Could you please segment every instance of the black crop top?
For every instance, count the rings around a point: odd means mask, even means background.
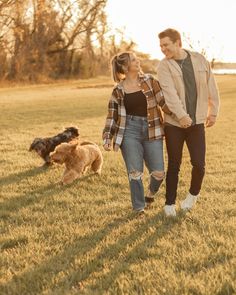
[[[147,102],[146,97],[141,90],[131,93],[125,93],[124,98],[124,103],[126,111],[126,114],[131,115],[138,116],[147,117]]]

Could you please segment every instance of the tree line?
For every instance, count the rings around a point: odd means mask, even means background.
[[[123,32],[121,31],[112,34],[108,25],[105,10],[107,0],[0,0],[0,80],[40,81],[46,78],[55,79],[77,77],[90,77],[107,73],[109,69],[109,60],[113,55],[122,50],[130,50],[135,47],[135,43],[131,40],[125,40]]]

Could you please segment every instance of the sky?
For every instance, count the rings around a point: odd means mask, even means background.
[[[193,46],[194,50],[201,52],[203,47],[206,51],[206,55],[209,60],[213,58],[219,61],[230,62],[236,62],[236,0],[164,0],[160,1],[156,0],[108,0],[106,9],[108,17],[108,22],[114,31],[117,28],[124,28],[126,36],[136,42],[138,46],[137,49],[142,52],[150,54],[151,58],[155,58],[162,59],[163,55],[160,50],[159,45],[158,33],[167,28],[175,28],[180,32],[183,37],[183,47],[189,49],[189,42]]]

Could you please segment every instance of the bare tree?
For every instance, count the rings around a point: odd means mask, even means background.
[[[209,55],[209,46],[207,45],[204,46],[200,40],[196,40],[195,42],[187,35],[185,33],[183,34],[184,40],[191,50],[200,52],[205,58],[209,60],[208,53]],[[215,61],[216,59],[217,58],[213,57],[210,62],[211,68],[213,69],[215,65]]]
[[[10,64],[9,78],[23,78],[27,76],[31,79],[35,80],[37,75],[41,75],[53,71],[60,71],[67,70],[65,63],[59,62],[62,59],[67,62],[73,62],[73,55],[76,49],[82,49],[86,47],[86,51],[89,55],[90,59],[94,59],[94,54],[92,38],[95,33],[96,24],[106,4],[106,0],[90,0],[86,1],[82,0],[73,1],[67,0],[9,0],[0,2],[0,27],[7,36],[6,40],[12,40],[8,48],[11,61]],[[7,46],[3,42],[0,34],[0,47]]]
[[[63,76],[66,77],[72,74],[79,75],[93,76],[107,71],[108,67],[108,62],[112,55],[122,50],[131,50],[135,48],[134,42],[125,38],[124,30],[118,30],[113,34],[108,34],[110,29],[107,24],[106,14],[104,10],[107,0],[6,0],[0,2],[0,52],[1,65],[9,63],[9,70],[3,67],[0,76],[3,77],[7,73],[9,78],[35,81],[45,76],[55,78]]]

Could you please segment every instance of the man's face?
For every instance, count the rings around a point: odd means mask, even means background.
[[[166,57],[168,59],[175,58],[178,51],[179,51],[180,47],[180,41],[178,40],[175,42],[173,42],[169,37],[165,37],[161,39],[160,40],[160,44],[161,50]]]

